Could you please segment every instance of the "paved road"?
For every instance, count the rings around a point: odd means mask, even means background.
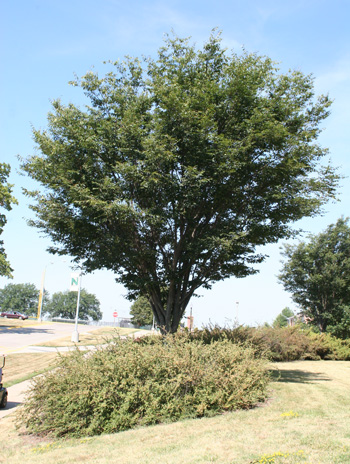
[[[74,328],[74,324],[58,323],[50,323],[44,322],[40,324],[29,321],[22,321],[19,326],[14,326],[9,323],[7,326],[6,324],[0,326],[0,353],[6,354],[23,351],[30,346],[46,342],[54,339],[72,335]],[[99,327],[84,325],[78,325],[78,332],[82,334],[96,329]]]

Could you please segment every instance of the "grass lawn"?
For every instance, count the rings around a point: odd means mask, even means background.
[[[142,333],[146,334],[151,332],[150,331],[144,330],[126,328],[112,327],[103,327],[92,330],[94,331],[86,333],[79,334],[79,341],[78,346],[88,346],[99,345],[105,343],[109,339],[115,336],[130,336],[136,333]],[[71,341],[71,336],[72,335],[60,338],[45,343],[41,343],[36,346],[55,347],[71,347],[77,345]]]
[[[34,376],[44,372],[53,366],[58,355],[57,353],[15,353],[6,355],[6,364],[3,373],[3,383],[5,388],[28,379],[34,377]]]
[[[0,317],[0,328],[1,326],[14,327],[22,327],[33,326],[42,324],[43,323],[39,322],[35,319],[27,319],[23,321],[18,319],[13,319]]]
[[[350,362],[320,361],[304,361],[272,365],[274,372],[269,399],[265,404],[251,410],[239,411],[211,418],[192,420],[137,429],[112,435],[106,435],[92,438],[62,441],[50,441],[20,433],[14,429],[14,415],[2,418],[2,447],[0,455],[0,462],[15,464],[69,464],[73,461],[91,464],[116,463],[120,464],[149,463],[179,464],[196,463],[243,464],[261,463],[306,464],[350,464]]]

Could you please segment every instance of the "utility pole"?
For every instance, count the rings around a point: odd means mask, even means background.
[[[235,325],[237,326],[239,325],[238,312],[239,307],[239,303],[240,302],[236,301],[236,316]]]
[[[42,322],[42,310],[43,300],[45,288],[45,281],[46,269],[48,265],[53,264],[51,261],[50,263],[46,264],[42,275],[41,285],[40,289],[38,305],[37,317],[37,321]]]
[[[190,316],[187,317],[187,326],[190,332],[192,332],[193,328],[193,323],[192,308],[192,304],[190,307]]]
[[[71,277],[71,291],[77,291],[76,288],[77,283],[78,285],[77,306],[76,306],[75,327],[73,332],[72,335],[71,341],[78,344],[79,340],[78,324],[79,306],[80,302],[81,284],[82,275],[81,270],[78,275],[78,282],[76,281],[76,277],[74,276]]]

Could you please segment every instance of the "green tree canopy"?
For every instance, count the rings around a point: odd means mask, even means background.
[[[283,267],[279,278],[286,290],[292,293],[293,300],[301,307],[303,314],[311,318],[310,323],[318,327],[321,332],[330,332],[342,338],[350,337],[350,229],[347,224],[348,219],[340,218],[337,223],[331,225],[323,232],[317,235],[311,235],[308,242],[301,242],[295,245],[284,245],[284,255],[287,259]]]
[[[2,210],[10,211],[12,208],[12,204],[17,204],[17,200],[12,196],[12,187],[14,186],[6,182],[10,172],[10,166],[5,163],[0,163],[0,236],[2,233],[5,225],[7,221],[5,214],[2,213]],[[4,247],[3,241],[0,240],[0,276],[12,277],[12,269],[7,259]]]
[[[328,114],[330,102],[326,95],[314,99],[313,78],[298,71],[281,74],[269,58],[247,53],[228,53],[221,45],[220,36],[213,34],[201,50],[197,50],[187,39],[167,38],[156,59],[146,58],[143,62],[136,58],[112,64],[113,70],[102,77],[92,72],[72,83],[83,89],[91,104],[83,109],[56,100],[48,117],[48,130],[34,130],[34,137],[40,152],[24,161],[23,169],[44,187],[44,191],[28,193],[37,199],[33,207],[38,219],[30,222],[46,233],[55,242],[50,252],[71,255],[88,271],[105,268],[115,271],[117,280],[127,288],[129,298],[148,297],[157,322],[166,331],[175,331],[193,294],[201,287],[208,288],[215,282],[231,276],[243,277],[256,272],[252,266],[265,258],[254,250],[257,246],[275,242],[292,234],[291,224],[305,216],[314,216],[334,193],[338,182],[331,166],[321,166],[319,161],[328,151],[318,146],[319,125]]]
[[[77,299],[77,293],[67,291],[65,292],[58,292],[53,294],[50,302],[44,307],[44,311],[52,317],[55,317],[71,319],[75,319],[76,315]],[[85,290],[81,288],[79,308],[79,320],[92,320],[97,321],[102,318],[102,313],[100,310],[100,302],[94,294],[89,293]]]
[[[21,312],[30,316],[36,316],[37,314],[38,301],[39,295],[39,291],[34,284],[28,283],[23,284],[7,284],[4,288],[0,290],[0,306],[3,311],[11,310],[15,310]],[[44,304],[46,304],[48,296],[44,297]]]
[[[132,318],[132,323],[140,326],[151,325],[153,322],[153,313],[151,305],[148,298],[141,296],[132,304],[130,311]]]
[[[285,307],[281,312],[276,318],[273,323],[273,327],[286,327],[288,324],[288,318],[292,317],[294,316],[294,312],[288,307]]]

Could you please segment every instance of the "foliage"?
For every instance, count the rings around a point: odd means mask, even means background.
[[[217,325],[209,325],[200,330],[196,328],[190,335],[191,339],[199,341],[205,344],[210,344],[214,342],[226,340],[238,345],[249,345],[253,350],[254,355],[258,358],[263,357],[270,354],[269,346],[256,329],[245,326],[240,326],[232,329],[228,327],[222,328]]]
[[[266,344],[267,342],[271,355],[271,359],[274,361],[293,361],[303,359],[321,359],[320,352],[321,349],[323,355],[323,346],[318,346],[318,344],[310,340],[307,332],[304,332],[296,327],[286,327],[280,329],[272,328],[261,329],[260,335],[263,339]]]
[[[168,37],[158,52],[157,59],[145,58],[145,62],[131,58],[111,64],[115,67],[102,78],[92,72],[72,83],[84,91],[90,105],[83,110],[71,104],[66,106],[58,100],[53,102],[53,112],[48,115],[48,130],[34,130],[34,138],[40,152],[23,162],[23,169],[44,187],[40,192],[26,192],[36,200],[33,207],[38,219],[30,222],[50,236],[54,243],[51,252],[72,255],[88,272],[103,268],[111,269],[126,288],[130,299],[145,296],[149,298],[157,323],[166,332],[175,332],[191,298],[199,287],[209,288],[215,282],[231,276],[242,277],[257,272],[252,266],[265,258],[254,250],[258,247],[292,235],[291,223],[304,217],[315,215],[335,192],[339,180],[330,166],[320,166],[320,160],[328,151],[318,146],[319,125],[328,116],[330,101],[327,96],[314,98],[312,77],[297,71],[281,74],[269,58],[247,53],[229,54],[221,45],[220,36],[213,33],[202,49],[198,50],[185,39]]]
[[[17,204],[17,200],[12,196],[12,187],[14,186],[6,182],[10,172],[10,166],[5,163],[0,163],[0,208],[10,212],[13,204]],[[12,277],[12,270],[8,261],[3,245],[3,241],[0,240],[0,276]],[[0,211],[0,236],[2,233],[5,225],[7,221],[5,215]]]
[[[209,416],[225,411],[250,407],[265,398],[268,377],[266,361],[252,357],[252,350],[224,341],[217,342],[207,345],[197,341],[190,341],[188,336],[153,337],[153,342],[148,344],[136,343],[133,339],[123,340],[116,339],[110,345],[87,356],[77,350],[61,358],[60,367],[52,372],[36,378],[18,419],[31,433],[60,436],[86,436],[120,431],[139,426],[179,420],[184,418]]]
[[[318,327],[321,332],[329,332],[337,336],[344,338],[350,337],[350,230],[347,219],[340,218],[336,224],[331,225],[323,232],[317,235],[311,235],[308,242],[301,242],[296,245],[284,245],[284,256],[288,258],[284,265],[279,278],[286,290],[291,292],[293,299],[302,309],[302,313],[310,318],[310,323]]]
[[[130,314],[132,318],[131,322],[136,325],[142,326],[151,325],[153,322],[153,315],[152,308],[150,304],[148,298],[140,296],[132,305],[130,310]]]
[[[340,339],[331,335],[327,333],[319,334],[314,334],[313,332],[309,332],[309,336],[313,343],[319,345],[318,351],[322,357],[322,359],[333,360],[339,360],[350,361],[350,339]]]
[[[276,318],[273,323],[273,327],[286,327],[288,324],[288,318],[293,317],[294,315],[293,311],[288,307],[285,307],[282,311]]]
[[[53,294],[50,302],[45,307],[45,312],[49,314],[52,317],[57,317],[71,319],[75,319],[76,315],[77,301],[77,292],[71,292],[67,291],[65,292],[58,292]],[[100,302],[94,294],[88,293],[85,289],[81,289],[79,307],[79,319],[83,320],[87,320],[91,319],[98,322],[102,317],[102,313],[100,310]]]
[[[30,316],[37,316],[37,311],[39,295],[39,291],[34,284],[28,283],[23,284],[10,284],[6,285],[3,289],[0,289],[0,306],[3,311],[11,310],[15,310],[21,312]],[[45,291],[44,298],[44,302],[43,306],[47,303],[48,299],[48,295]]]
[[[237,328],[221,328],[217,326],[210,326],[200,330],[196,330],[190,335],[193,339],[201,341],[206,344],[210,344],[214,341],[227,340],[234,343],[238,343],[251,346],[256,356],[267,356],[273,361],[292,361],[305,359],[314,360],[324,359],[341,360],[345,361],[350,360],[350,340],[342,340],[327,334],[318,334],[314,332],[309,328],[303,328],[298,326],[288,327],[260,327],[256,328],[241,326]]]

